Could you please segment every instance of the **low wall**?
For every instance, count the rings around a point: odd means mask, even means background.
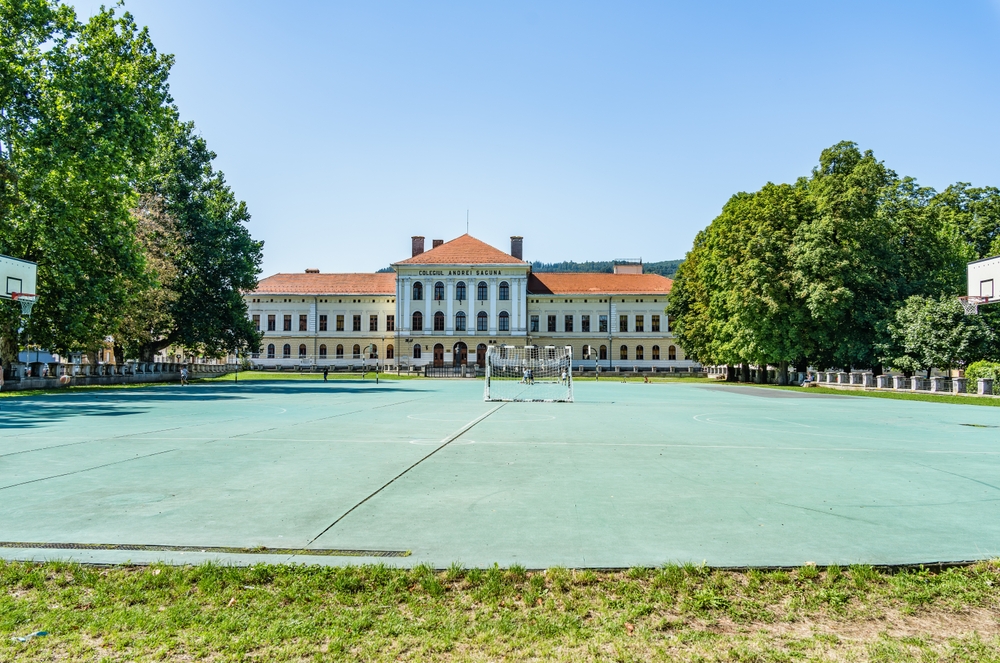
[[[45,389],[58,389],[73,386],[105,386],[152,383],[180,382],[180,371],[184,364],[158,362],[148,363],[134,362],[122,365],[109,364],[96,366],[73,364],[44,364],[15,365],[15,373],[20,376],[24,376],[29,365],[34,373],[41,373],[43,366],[48,369],[48,377],[22,377],[6,380],[0,388],[3,392]],[[188,379],[194,379],[224,375],[235,371],[235,365],[223,364],[189,364],[188,369]],[[72,378],[67,384],[60,383],[60,377],[68,375]]]

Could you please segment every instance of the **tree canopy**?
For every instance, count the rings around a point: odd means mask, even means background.
[[[249,214],[210,165],[214,157],[190,123],[181,123],[169,93],[168,78],[173,58],[156,51],[147,30],[136,25],[130,13],[104,8],[84,23],[78,20],[72,9],[54,0],[0,0],[0,253],[38,262],[38,301],[22,333],[18,306],[0,302],[0,360],[9,365],[25,338],[59,353],[93,352],[109,339],[134,358],[173,344],[198,353],[219,354],[260,342],[248,323],[240,290],[255,286],[262,248],[245,230]]]
[[[1000,250],[1000,191],[959,183],[939,193],[889,169],[869,151],[862,152],[853,142],[842,142],[823,150],[811,175],[791,184],[767,184],[757,192],[735,194],[697,239],[677,272],[668,307],[672,326],[688,355],[705,363],[880,368],[884,361],[905,371],[934,367],[951,368],[983,356],[990,317],[970,322],[954,317],[961,308],[953,298],[964,291],[966,261]],[[930,331],[928,315],[936,322],[933,348],[913,346],[914,325],[923,320],[920,335]]]

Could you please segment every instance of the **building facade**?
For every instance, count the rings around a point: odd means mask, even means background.
[[[671,332],[665,308],[672,281],[662,276],[642,273],[641,265],[620,265],[614,274],[582,273],[532,273],[530,264],[522,259],[522,237],[512,237],[508,254],[466,234],[448,242],[434,239],[432,249],[424,251],[424,237],[413,237],[411,257],[393,264],[394,273],[356,274],[326,274],[310,269],[300,274],[277,274],[261,280],[256,290],[246,294],[250,316],[264,335],[262,348],[252,361],[263,366],[319,366],[346,367],[377,364],[387,368],[484,364],[487,347],[499,344],[523,346],[572,346],[575,365],[585,368],[683,370],[696,365],[687,360]]]

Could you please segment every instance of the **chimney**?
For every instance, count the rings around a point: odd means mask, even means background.
[[[306,274],[319,274],[320,270],[316,268],[308,268],[304,270]]]
[[[510,254],[519,260],[523,260],[523,236],[511,236],[511,249]]]
[[[444,239],[433,239],[432,242],[432,249],[440,246],[444,243]]]
[[[412,257],[416,257],[424,252],[424,242],[425,238],[422,236],[412,236]]]

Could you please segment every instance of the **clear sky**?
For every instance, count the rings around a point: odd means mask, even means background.
[[[1000,0],[783,2],[349,2],[229,0],[128,0],[124,6],[150,31],[156,47],[177,57],[170,86],[184,118],[194,121],[218,156],[217,165],[252,212],[251,232],[265,243],[264,274],[317,267],[325,271],[372,271],[409,256],[411,235],[450,239],[464,232],[468,209],[471,234],[506,250],[512,234],[525,235],[525,259],[549,261],[641,257],[647,261],[680,258],[732,193],[809,174],[824,146],[851,139],[899,172],[939,189],[955,181],[1000,185]],[[82,16],[89,16],[100,1],[73,2]]]

